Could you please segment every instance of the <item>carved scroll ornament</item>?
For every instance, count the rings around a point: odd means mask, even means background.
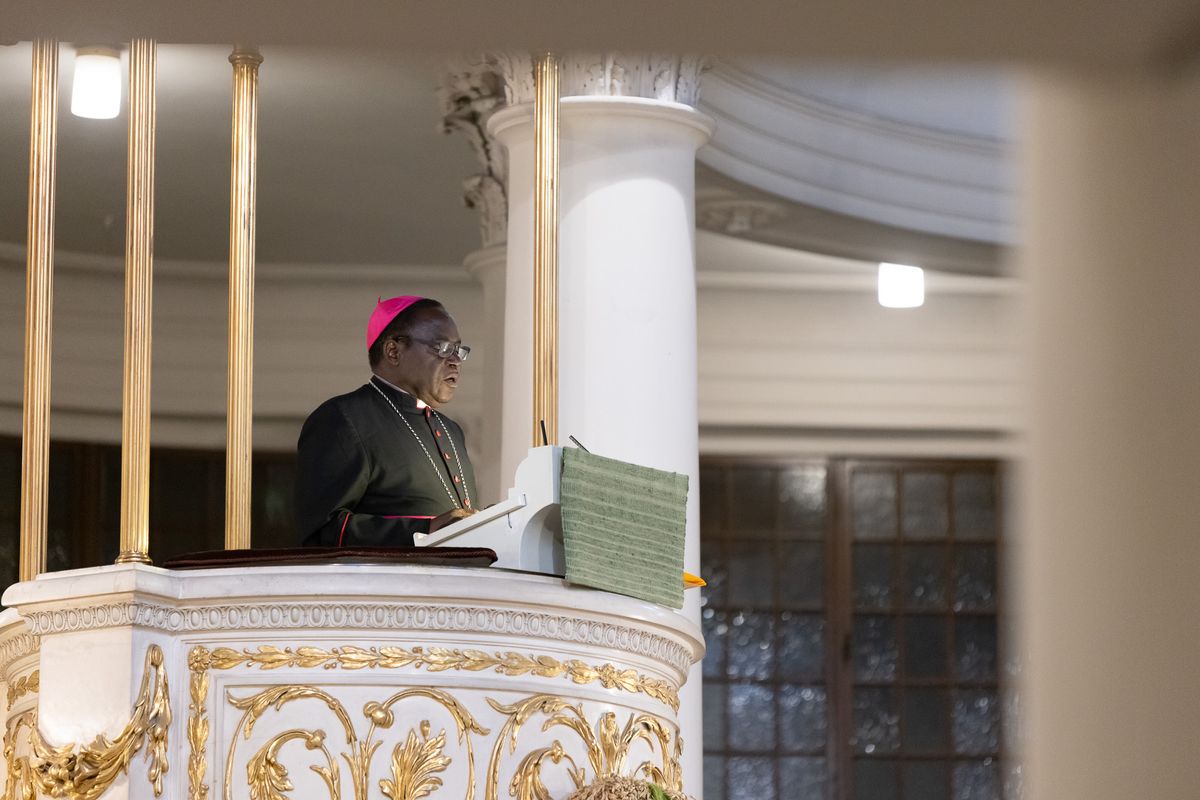
[[[368,779],[375,756],[397,719],[394,707],[408,698],[423,697],[438,703],[455,722],[458,743],[466,748],[462,773],[468,776],[464,800],[475,797],[475,763],[473,736],[489,736],[490,730],[481,727],[466,707],[449,692],[426,687],[403,690],[380,702],[368,702],[361,711],[369,725],[361,738],[345,705],[319,686],[279,685],[242,697],[228,697],[229,704],[243,712],[230,743],[224,779],[223,800],[232,800],[236,770],[242,765],[251,800],[291,800],[296,789],[280,752],[293,742],[318,756],[308,769],[319,776],[329,800],[366,800],[375,795]],[[621,727],[614,712],[604,712],[593,725],[580,705],[552,695],[533,695],[508,706],[488,697],[489,706],[507,718],[493,745],[486,773],[485,800],[499,800],[501,769],[511,758],[518,761],[507,794],[517,800],[551,800],[541,774],[546,764],[563,764],[574,786],[579,789],[594,779],[617,775],[638,775],[673,792],[682,792],[681,762],[682,742],[676,731],[654,715],[632,713]],[[378,792],[390,800],[420,800],[435,793],[443,784],[441,776],[454,760],[445,753],[446,730],[432,737],[430,720],[424,719],[391,749],[390,777],[378,781]],[[238,743],[249,739],[256,725],[270,712],[303,700],[318,703],[330,711],[340,729],[334,739],[345,744],[335,747],[322,728],[291,728],[274,733],[251,756],[238,759]],[[584,761],[577,763],[560,740],[517,756],[518,742],[524,724],[538,715],[545,717],[541,729],[563,727],[573,734],[584,750]],[[662,756],[658,761],[646,760],[631,771],[627,762],[631,746],[641,740]],[[343,793],[341,764],[348,766],[350,793]],[[192,792],[193,799],[207,795],[206,786],[200,794]]]
[[[224,800],[231,800],[238,740],[249,738],[254,726],[270,708],[278,711],[290,703],[306,700],[317,701],[329,709],[340,725],[346,742],[340,758],[348,765],[353,800],[368,800],[372,795],[368,779],[373,759],[383,743],[382,732],[391,729],[397,719],[392,707],[411,697],[424,697],[441,705],[455,722],[458,743],[465,746],[468,783],[464,800],[473,800],[475,788],[473,735],[486,735],[490,732],[479,725],[466,707],[450,694],[437,689],[421,687],[399,691],[381,702],[368,702],[362,712],[369,722],[365,736],[360,739],[350,715],[342,703],[324,690],[314,686],[288,685],[272,687],[245,697],[228,699],[231,705],[244,712],[233,735],[227,759],[224,792]],[[280,758],[281,747],[293,741],[302,743],[307,751],[319,751],[322,760],[309,768],[320,777],[331,800],[342,800],[340,762],[326,745],[326,732],[321,729],[293,729],[275,734],[248,759],[245,769],[252,800],[287,800],[294,786]],[[431,738],[429,719],[419,723],[420,738],[414,729],[392,749],[390,778],[379,781],[379,791],[390,800],[421,800],[443,784],[437,773],[444,772],[453,760],[444,754],[446,730]]]
[[[544,716],[542,731],[562,726],[575,735],[583,745],[587,760],[587,765],[577,764],[557,738],[548,746],[532,750],[522,757],[509,786],[509,795],[517,800],[550,800],[550,795],[542,780],[542,768],[547,761],[556,765],[566,760],[568,774],[576,789],[583,788],[593,779],[626,773],[629,750],[635,742],[644,741],[661,755],[660,762],[642,761],[633,772],[673,792],[682,792],[682,739],[676,730],[672,747],[672,729],[657,717],[647,714],[631,714],[624,726],[618,726],[616,714],[605,711],[593,727],[580,704],[573,705],[561,697],[550,695],[534,695],[509,706],[488,697],[489,705],[507,718],[495,741],[487,775],[485,800],[498,800],[500,768],[506,748],[510,756],[517,752],[519,736],[524,725],[536,715]],[[592,768],[593,778],[588,777],[587,766]]]
[[[342,702],[320,686],[282,683],[245,696],[228,696],[225,702],[242,712],[226,754],[222,799],[231,800],[237,771],[243,770],[252,800],[294,800],[295,785],[283,760],[310,751],[318,762],[307,768],[320,777],[329,800],[364,800],[381,795],[389,800],[420,800],[436,793],[453,759],[446,752],[446,730],[433,734],[429,719],[388,738],[397,718],[394,706],[412,697],[424,697],[440,705],[452,718],[466,761],[458,766],[468,777],[464,800],[475,799],[475,740],[491,734],[452,693],[427,686],[398,691],[384,700],[367,702],[362,711],[365,734],[360,734],[353,715]],[[506,719],[492,744],[485,775],[484,800],[500,800],[500,776],[506,764],[517,762],[507,793],[517,800],[550,800],[541,775],[547,764],[564,766],[574,786],[582,787],[595,777],[631,773],[674,791],[682,791],[682,740],[674,726],[649,713],[631,714],[622,727],[613,712],[602,713],[593,725],[581,705],[556,695],[537,694],[507,705],[488,696],[487,704]],[[506,675],[566,677],[579,685],[602,679],[590,672],[572,673],[569,664],[544,656],[417,648],[277,648],[269,646],[240,650],[196,647],[190,652],[189,761],[189,800],[207,800],[207,767],[209,670],[241,667],[330,669],[423,668],[428,671],[488,669]],[[270,713],[296,702],[318,703],[331,713],[338,731],[332,738],[324,728],[289,728],[272,734],[254,753],[238,758],[237,748]],[[524,725],[537,715],[543,717],[542,730],[560,727],[572,732],[586,755],[578,765],[561,741],[518,755],[519,738]],[[392,741],[390,776],[372,787],[368,778],[373,760],[385,740]],[[659,755],[630,769],[627,764],[630,748],[640,740]],[[342,765],[348,768],[348,793],[343,790]]]

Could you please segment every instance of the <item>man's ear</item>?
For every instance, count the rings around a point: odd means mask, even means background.
[[[384,346],[384,356],[388,361],[394,365],[399,363],[403,353],[403,349],[399,341],[395,339],[389,339]]]

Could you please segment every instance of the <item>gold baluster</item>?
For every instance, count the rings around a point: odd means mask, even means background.
[[[51,370],[51,346],[57,110],[58,106],[58,41],[53,39],[38,39],[33,42],[31,93],[32,97],[29,175],[27,246],[26,314],[24,357],[20,541],[20,581],[31,580],[46,570],[47,509],[49,465],[49,429]]]
[[[233,67],[233,101],[230,227],[229,336],[229,373],[228,378],[225,549],[247,549],[251,543],[252,389],[254,308],[257,93],[258,69],[263,60],[257,49],[238,45],[229,59]]]
[[[149,563],[149,487],[153,240],[154,234],[154,179],[156,124],[156,43],[152,39],[138,38],[131,43],[129,63],[129,119],[127,153],[127,189],[122,454],[120,551],[116,563]]]
[[[558,193],[559,167],[559,59],[553,53],[541,53],[534,58],[535,101],[534,252],[534,333],[533,442],[535,446],[544,443],[540,424],[545,423],[545,435],[550,445],[558,442]]]

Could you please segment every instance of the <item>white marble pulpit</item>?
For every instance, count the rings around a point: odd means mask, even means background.
[[[140,564],[46,574],[8,589],[0,622],[0,675],[7,691],[5,797],[170,798],[239,800],[292,798],[480,800],[562,798],[600,774],[637,774],[677,789],[683,746],[678,729],[679,689],[703,649],[701,634],[683,615],[639,600],[564,584],[560,578],[494,569],[342,564],[175,571]]]

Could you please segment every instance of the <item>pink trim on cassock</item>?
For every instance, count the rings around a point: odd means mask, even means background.
[[[379,515],[384,519],[406,519],[429,520],[435,519],[435,515]],[[339,535],[337,546],[339,547],[343,546],[344,535],[351,513],[347,510]]]

